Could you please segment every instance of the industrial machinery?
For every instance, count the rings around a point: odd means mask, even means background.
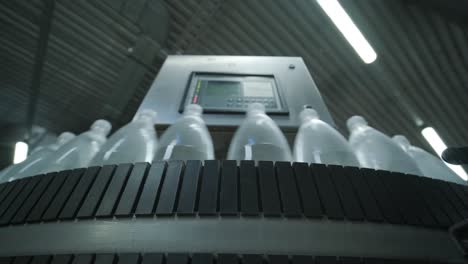
[[[117,264],[190,264],[214,263],[229,264],[381,263],[465,263],[465,257],[456,239],[466,237],[460,228],[448,229],[468,217],[468,186],[395,172],[332,165],[261,161],[256,164],[252,161],[211,160],[205,161],[191,160],[186,162],[173,160],[147,163],[109,165],[54,172],[0,184],[0,263],[11,264]],[[205,109],[204,119],[211,130],[221,138],[239,125],[246,107],[250,102],[262,102],[269,114],[287,134],[293,135],[298,125],[297,115],[305,105],[311,105],[325,121],[332,125],[333,121],[301,58],[188,56],[169,56],[138,111],[150,108],[158,112],[160,131],[174,122],[188,103],[200,103]],[[216,145],[226,144],[214,136]]]

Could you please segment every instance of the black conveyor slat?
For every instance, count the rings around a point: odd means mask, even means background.
[[[293,264],[311,264],[315,263],[315,262],[312,256],[296,255],[294,256],[293,256],[291,261],[292,263]]]
[[[169,253],[167,256],[166,264],[187,264],[189,259],[187,254]]]
[[[69,264],[71,261],[73,257],[72,255],[54,255],[51,264]]]
[[[340,264],[361,264],[362,262],[360,258],[354,257],[340,257]]]
[[[121,164],[117,166],[117,167],[105,193],[99,206],[96,213],[96,217],[111,217],[117,205],[119,198],[124,187],[127,179],[132,168],[132,164]]]
[[[351,220],[355,220],[360,221],[364,219],[364,215],[352,185],[349,179],[350,172],[348,167],[344,167],[333,165],[329,165],[330,175],[339,195],[344,212],[346,217]]]
[[[454,183],[450,182],[452,183],[448,183],[451,188],[457,195],[460,199],[465,207],[466,208],[468,208],[468,194],[465,190],[465,187],[467,186],[463,186],[459,184]]]
[[[42,217],[42,220],[45,221],[56,220],[65,203],[66,203],[72,192],[75,187],[86,169],[75,169],[66,177],[65,182],[59,190],[57,194],[54,198],[45,212]]]
[[[166,167],[166,162],[160,161],[156,161],[152,163],[145,181],[143,187],[142,192],[138,201],[135,214],[138,215],[151,215],[154,211],[158,196],[160,194],[161,184],[162,183]]]
[[[79,254],[75,256],[72,262],[72,264],[91,264],[93,259],[93,255],[91,254]]]
[[[61,188],[71,171],[67,170],[68,171],[62,171],[57,173],[50,184],[44,192],[44,193],[40,199],[31,211],[29,215],[26,220],[29,222],[40,221],[43,214],[48,207],[60,188]]]
[[[236,215],[239,213],[238,204],[238,170],[236,161],[226,160],[222,161],[221,172],[220,195],[219,199],[220,215]]]
[[[326,256],[319,256],[315,258],[315,263],[318,264],[337,264],[339,263],[336,257]]]
[[[463,219],[462,217],[454,207],[450,201],[439,187],[439,185],[441,181],[438,181],[433,179],[425,178],[424,180],[426,185],[432,190],[432,193],[437,199],[446,214],[450,218],[451,222],[451,225],[457,223]]]
[[[15,186],[19,181],[16,181],[12,182],[4,183],[1,185],[5,186],[0,194],[0,207],[1,205],[8,195],[14,188]],[[1,210],[0,212],[0,217],[1,215]]]
[[[187,161],[181,186],[179,198],[178,200],[177,211],[178,214],[186,215],[190,215],[195,214],[195,209],[200,178],[200,174],[202,166],[201,161],[191,160]]]
[[[104,165],[100,170],[94,182],[86,196],[77,214],[77,218],[89,218],[94,217],[98,206],[104,194],[113,175],[113,173],[116,167],[115,165]]]
[[[96,254],[95,259],[93,264],[113,264],[115,257],[115,255],[113,254]]]
[[[254,161],[241,161],[239,171],[240,205],[240,210],[243,215],[259,215],[258,186],[258,180],[257,173]]]
[[[51,256],[47,255],[40,255],[38,256],[34,256],[30,263],[31,264],[49,264],[50,260],[51,260]]]
[[[276,162],[275,164],[276,172],[280,194],[282,208],[283,214],[287,217],[297,217],[301,216],[302,212],[300,201],[298,188],[296,182],[293,169],[290,162]]]
[[[464,219],[468,218],[468,208],[465,207],[463,203],[460,199],[456,194],[456,193],[452,191],[448,183],[440,180],[434,180],[438,183],[437,184],[442,191],[457,211]]]
[[[279,216],[281,213],[281,206],[280,202],[278,186],[276,178],[274,169],[273,162],[269,161],[259,161],[258,164],[259,182],[261,198],[261,205],[265,216]]]
[[[8,185],[8,184],[6,181],[5,183],[1,183],[0,186],[0,202],[2,201],[4,196],[6,196],[6,194],[3,194],[3,192],[6,188]]]
[[[237,255],[233,254],[218,254],[217,264],[236,264],[238,263],[238,259]]]
[[[269,264],[288,264],[289,262],[288,256],[286,255],[270,255],[268,256],[269,262]]]
[[[118,259],[118,263],[116,264],[138,264],[140,256],[138,255],[140,254],[132,253],[126,253],[122,254],[119,254]]]
[[[379,170],[377,172],[379,176],[382,181],[386,186],[394,205],[399,208],[401,213],[404,218],[406,223],[412,225],[421,225],[421,223],[416,212],[414,203],[410,196],[411,195],[407,185],[406,185],[401,181],[403,180],[400,173],[395,172],[391,172]]]
[[[392,202],[385,186],[381,181],[377,174],[375,170],[369,169],[361,169],[361,172],[365,179],[377,202],[381,209],[381,211],[384,217],[388,222],[396,224],[403,224],[404,222],[396,208],[394,206]]]
[[[23,178],[12,183],[11,191],[9,193],[5,198],[0,204],[0,216],[4,216],[3,215],[9,207],[11,204],[20,193],[24,187],[31,179],[32,178]]]
[[[420,221],[422,225],[431,227],[440,226],[436,220],[428,208],[427,205],[422,197],[418,188],[414,186],[411,179],[415,178],[419,178],[419,176],[414,175],[396,174],[398,175],[397,179],[399,180],[402,187],[408,194],[409,200],[405,202],[411,205],[411,210],[413,210]]]
[[[59,216],[59,219],[70,219],[74,218],[76,213],[81,206],[82,202],[85,197],[95,178],[100,168],[101,167],[90,167],[84,172],[78,183],[74,189],[68,200],[65,204]]]
[[[0,257],[0,264],[11,264],[11,263],[13,259],[13,257]]]
[[[164,262],[164,255],[159,253],[146,253],[142,258],[141,264],[163,264]]]
[[[11,220],[11,223],[23,223],[33,207],[38,201],[47,187],[51,181],[56,175],[56,173],[49,173],[44,176],[40,177],[39,181],[31,193],[27,197],[22,205]],[[31,177],[33,178],[24,189],[25,191],[29,187],[28,185],[32,184],[32,181],[37,177]],[[2,217],[1,224],[4,224]]]
[[[0,225],[4,225],[9,224],[12,218],[21,207],[29,196],[34,188],[41,179],[41,177],[33,177],[29,178],[24,178],[19,184],[23,185],[22,187],[18,186],[14,189],[19,190],[16,194],[12,191],[7,199],[14,195],[11,203],[8,203],[8,206],[2,208],[3,214],[0,219]],[[9,201],[5,198],[5,202]],[[1,211],[0,214],[1,216]]]
[[[213,259],[214,261],[213,255],[208,253],[194,253],[191,260],[191,264],[213,264]]]
[[[408,179],[409,183],[414,190],[416,192],[420,195],[422,199],[440,227],[447,227],[451,225],[451,221],[447,215],[444,211],[443,207],[441,204],[441,202],[433,192],[432,188],[427,184],[427,181],[431,181],[427,178],[423,177],[410,176]]]
[[[200,195],[199,199],[198,210],[200,215],[215,215],[217,211],[218,199],[218,192],[220,176],[220,162],[216,160],[207,160],[204,165],[201,183]]]
[[[301,202],[302,202],[303,212],[306,217],[321,217],[323,214],[319,196],[316,185],[315,179],[315,175],[311,174],[309,166],[307,163],[294,163],[293,167],[297,182],[300,194]]]
[[[361,173],[360,168],[352,167],[347,167],[348,178],[350,181],[353,187],[362,207],[366,220],[371,221],[380,222],[384,220],[376,201],[372,194],[371,190],[370,190],[368,185]]]
[[[156,215],[169,215],[174,213],[179,185],[181,180],[182,173],[184,168],[184,163],[181,161],[169,161],[168,165],[162,186],[161,192],[158,203],[156,211]]]
[[[253,254],[246,254],[242,256],[242,264],[261,264],[263,263],[263,259],[261,255]],[[311,264],[313,263],[309,263],[307,264]]]
[[[30,256],[19,256],[14,259],[13,264],[29,264],[31,261],[32,257]]]
[[[341,206],[339,198],[330,176],[330,171],[325,165],[321,164],[311,164],[311,170],[315,177],[320,197],[325,213],[329,218],[334,219],[344,219],[344,213]]]
[[[123,191],[118,205],[117,206],[115,213],[116,216],[132,216],[135,205],[143,182],[145,178],[147,169],[149,164],[147,163],[135,163],[128,179],[125,187]]]

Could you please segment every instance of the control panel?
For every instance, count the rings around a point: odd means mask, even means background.
[[[180,112],[182,112],[186,104],[197,104],[201,105],[206,113],[221,113],[225,112],[242,113],[246,111],[249,104],[256,103],[260,103],[264,105],[268,113],[275,114],[287,114],[288,112],[286,104],[283,99],[282,94],[277,85],[274,76],[269,76],[251,75],[247,74],[243,75],[223,74],[201,73],[194,73],[190,80],[186,95],[181,106]]]
[[[185,106],[193,103],[201,105],[204,111],[203,118],[208,127],[225,128],[228,132],[241,124],[245,117],[245,113],[249,105],[255,102],[264,104],[268,115],[283,129],[294,131],[300,124],[299,113],[307,106],[316,110],[322,120],[334,126],[333,120],[302,58],[298,57],[239,56],[238,56],[169,55],[166,59],[153,83],[138,110],[151,109],[157,111],[157,126],[164,127],[172,124],[182,116]]]

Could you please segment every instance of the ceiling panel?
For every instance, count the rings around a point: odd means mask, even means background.
[[[433,125],[449,145],[468,145],[467,129],[468,73],[468,38],[466,25],[446,13],[440,14],[422,1],[388,1],[380,0],[340,1],[377,52],[378,58],[373,64],[364,64],[317,4],[311,0],[249,0],[245,1],[227,0],[166,0],[164,3],[169,13],[169,27],[166,41],[156,41],[160,51],[146,62],[135,59],[135,48],[145,34],[144,28],[159,25],[155,21],[143,26],[134,18],[156,0],[139,1],[143,6],[133,6],[128,1],[56,1],[38,101],[35,123],[54,132],[68,130],[79,132],[87,129],[93,120],[106,117],[117,127],[131,119],[155,77],[167,54],[263,55],[268,56],[299,56],[304,59],[342,133],[346,134],[345,120],[355,114],[364,115],[371,125],[390,135],[404,134],[416,145],[428,148],[420,134],[421,126]],[[9,114],[0,116],[0,123],[25,123],[39,31],[39,23],[43,7],[42,1],[0,1],[0,87],[2,94],[0,101],[0,111]],[[132,62],[144,68],[128,87],[122,87],[121,79]],[[113,101],[121,93],[128,96],[118,103]]]

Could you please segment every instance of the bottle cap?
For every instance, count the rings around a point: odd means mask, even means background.
[[[102,119],[98,119],[100,120],[96,120],[91,126],[91,130],[103,135],[106,136],[108,135],[112,127],[112,126],[109,121]]]
[[[260,113],[265,114],[265,106],[263,104],[257,103],[253,103],[249,105],[247,111],[247,115],[251,115],[258,114]]]
[[[68,132],[64,132],[60,134],[57,139],[57,144],[60,146],[65,144],[75,137],[76,135],[74,133]]]
[[[347,127],[350,132],[351,132],[356,129],[360,127],[364,127],[367,126],[368,123],[367,122],[362,116],[359,116],[355,115],[357,116],[353,116],[347,120]]]
[[[409,141],[405,136],[401,135],[396,135],[391,139],[395,142],[402,148],[406,151],[411,145]]]
[[[305,109],[301,111],[299,115],[299,120],[300,118],[301,122],[304,122],[311,119],[319,119],[319,117],[318,112],[311,108],[305,108]]]
[[[201,116],[203,112],[203,108],[200,105],[196,104],[190,104],[186,106],[185,105],[184,115],[194,115]]]
[[[157,115],[157,112],[151,109],[143,109],[134,117],[133,121],[147,121],[153,123],[154,123]]]

